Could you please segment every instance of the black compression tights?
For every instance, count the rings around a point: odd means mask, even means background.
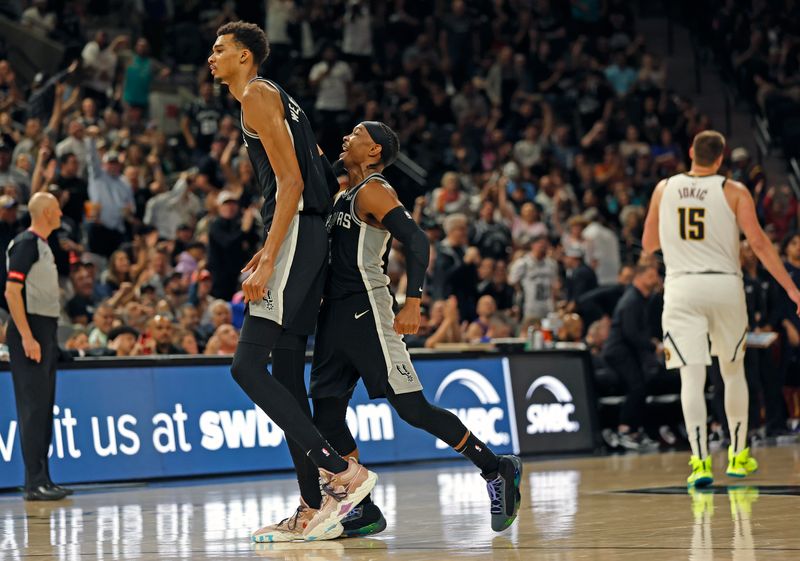
[[[304,377],[305,359],[305,352],[307,336],[295,335],[284,332],[279,339],[273,352],[272,370],[274,378],[287,388],[297,401],[304,415],[310,419],[311,413]],[[287,438],[287,444],[294,464],[301,495],[306,504],[312,508],[319,508],[321,503],[321,497],[319,485],[319,473],[317,467],[308,457],[302,447],[291,438]]]
[[[402,420],[435,436],[455,448],[464,440],[468,430],[455,414],[431,404],[420,391],[395,395],[390,387],[387,387],[387,398]],[[340,453],[347,454],[357,447],[345,421],[350,396],[343,398],[322,398],[313,400],[314,424],[326,440]]]
[[[285,378],[290,389],[266,372],[266,365],[283,332],[282,327],[271,321],[246,314],[238,345],[233,360],[231,371],[234,379],[250,398],[285,432],[286,436],[300,446],[300,451],[308,456],[320,467],[335,473],[342,471],[348,467],[346,463],[325,441],[311,421],[308,409],[307,396],[300,400],[296,399],[297,387],[290,379],[292,368],[288,368]],[[286,355],[294,355],[296,351],[290,350]]]

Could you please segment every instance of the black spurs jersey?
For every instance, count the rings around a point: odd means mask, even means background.
[[[370,291],[376,288],[388,286],[390,281],[386,273],[389,253],[391,246],[391,236],[387,230],[374,227],[359,219],[355,212],[354,205],[357,194],[362,187],[374,179],[389,185],[382,175],[376,173],[369,176],[357,185],[339,194],[334,204],[332,213],[328,219],[328,228],[330,240],[330,264],[325,295],[331,298],[339,298],[352,294]]]
[[[275,83],[260,77],[253,78],[268,83],[279,92],[284,108],[284,122],[294,145],[296,155],[304,185],[298,208],[298,213],[327,216],[330,209],[330,194],[315,136],[307,117],[297,102]],[[276,199],[279,189],[275,175],[263,145],[256,134],[246,128],[242,114],[241,121],[244,142],[264,198],[262,213],[265,230],[269,232],[275,209]]]

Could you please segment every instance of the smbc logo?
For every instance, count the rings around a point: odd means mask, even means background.
[[[572,394],[561,381],[551,376],[543,376],[538,378],[531,384],[526,393],[526,401],[531,400],[535,391],[539,388],[546,390],[555,398],[556,403],[532,404],[528,406],[526,415],[528,423],[526,430],[527,434],[574,432],[580,431],[580,424],[570,418],[576,412]]]
[[[435,402],[441,405],[440,401],[451,384],[458,384],[471,391],[476,397],[481,406],[453,408],[446,408],[457,416],[477,438],[491,446],[501,446],[510,444],[510,437],[508,433],[498,431],[496,424],[504,420],[505,412],[500,406],[501,399],[495,387],[479,372],[469,369],[460,369],[450,373],[442,382],[435,393]],[[435,447],[442,449],[449,446],[438,439]]]

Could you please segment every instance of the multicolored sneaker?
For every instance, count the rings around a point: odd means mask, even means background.
[[[377,481],[377,474],[368,470],[350,457],[348,461],[348,468],[342,472],[334,474],[323,469],[319,469],[323,495],[321,508],[315,514],[307,524],[303,532],[304,540],[309,541],[323,539],[339,525],[341,520],[371,492]]]
[[[757,471],[758,467],[758,463],[750,454],[749,447],[744,449],[736,455],[731,445],[728,450],[728,457],[729,461],[726,473],[729,477],[743,478]]]
[[[709,486],[713,483],[712,460],[710,455],[705,460],[701,460],[698,456],[691,456],[689,464],[693,471],[687,479],[687,486],[700,488]]]
[[[387,523],[379,507],[371,502],[364,503],[362,500],[362,503],[355,507],[341,522],[344,529],[341,537],[362,537],[377,534],[386,529]]]
[[[301,541],[305,539],[303,533],[305,528],[318,511],[309,507],[301,498],[301,503],[293,515],[284,519],[277,524],[269,525],[254,532],[251,536],[253,542],[258,543],[267,543]],[[337,524],[332,526],[330,530],[317,539],[322,540],[328,540],[337,538],[342,534],[343,528],[341,524]]]
[[[522,463],[519,457],[511,455],[500,455],[499,460],[499,466],[496,475],[492,479],[487,478],[487,488],[491,501],[491,525],[493,530],[499,532],[504,530],[510,526],[516,518],[521,502],[520,488],[522,472]]]

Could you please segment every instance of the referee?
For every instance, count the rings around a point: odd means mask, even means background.
[[[56,365],[58,356],[57,335],[57,322],[60,311],[58,276],[53,254],[47,242],[49,235],[60,226],[62,213],[57,199],[52,194],[39,192],[31,197],[28,207],[31,218],[31,227],[14,238],[7,250],[7,279],[5,293],[11,315],[7,331],[7,337],[25,470],[25,500],[60,500],[73,492],[53,483],[50,478],[48,464],[48,448],[52,439]]]

